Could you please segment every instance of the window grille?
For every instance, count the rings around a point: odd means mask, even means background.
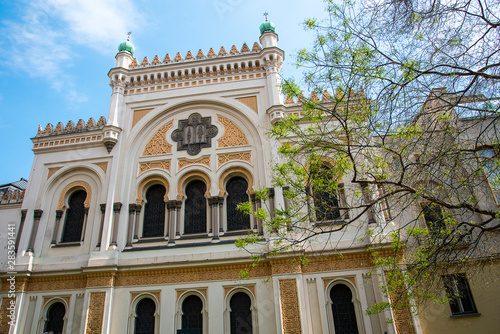
[[[330,291],[330,296],[332,303],[332,310],[335,332],[337,334],[358,334],[358,330],[354,305],[352,301],[352,293],[349,287],[343,284],[335,284]]]
[[[55,334],[62,334],[64,325],[64,318],[66,310],[64,304],[60,302],[57,302],[50,306],[47,312],[47,319],[44,328],[44,332],[51,332]]]
[[[84,204],[87,194],[84,190],[79,190],[72,193],[68,201],[68,208],[66,214],[63,233],[62,238],[62,242],[80,242],[82,237],[82,232],[85,216],[85,208]]]
[[[202,315],[203,304],[202,300],[197,296],[191,295],[184,300],[182,304],[182,329],[191,329],[194,334],[196,329],[198,334],[202,334],[203,322],[203,313]]]
[[[227,230],[229,231],[246,229],[250,229],[250,217],[237,209],[237,205],[244,202],[248,202],[249,198],[247,193],[248,185],[247,181],[241,177],[233,177],[227,182],[226,189],[228,194],[227,199],[226,209],[227,217]]]
[[[165,207],[164,196],[166,192],[165,186],[158,184],[152,186],[147,190],[146,194],[146,198],[147,202],[144,209],[143,237],[160,237],[164,236],[165,216]]]
[[[206,233],[207,220],[206,213],[206,197],[205,199],[206,186],[204,182],[196,180],[189,183],[186,187],[185,193],[186,197],[185,204],[185,211],[184,234]]]
[[[237,292],[231,297],[230,304],[230,334],[250,334],[253,332],[252,327],[252,322],[251,299],[247,294],[243,292]]]
[[[137,304],[136,309],[136,314],[134,334],[154,334],[155,324],[155,317],[156,307],[155,303],[152,299],[148,298],[144,298]]]

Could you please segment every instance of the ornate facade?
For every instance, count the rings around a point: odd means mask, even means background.
[[[300,106],[292,100],[282,101],[279,72],[285,55],[278,47],[274,26],[266,22],[261,29],[260,41],[250,49],[245,43],[239,51],[234,45],[229,51],[188,53],[184,59],[178,52],[173,61],[168,53],[161,62],[157,55],[150,64],[147,56],[140,64],[133,56],[134,49],[130,42],[120,44],[115,66],[109,73],[112,95],[107,119],[62,123],[41,128],[32,140],[36,157],[21,207],[16,198],[10,207],[3,210],[15,224],[15,253],[4,253],[1,289],[0,333],[7,333],[276,333],[334,333],[345,329],[350,333],[413,333],[421,331],[418,319],[410,314],[386,313],[368,316],[365,311],[369,306],[385,300],[379,286],[384,284],[382,275],[371,275],[376,269],[363,247],[347,247],[344,256],[323,253],[305,265],[284,256],[263,263],[252,270],[248,279],[239,279],[239,273],[252,263],[248,253],[235,247],[235,240],[251,231],[268,238],[272,236],[257,219],[239,215],[234,206],[243,200],[252,200],[256,209],[264,204],[253,196],[255,190],[272,186],[272,164],[277,160],[277,145],[266,135],[272,124],[288,113],[300,113]],[[266,204],[273,208],[285,207],[282,190],[276,187]],[[10,276],[15,277],[15,294],[11,294]],[[8,308],[13,299],[15,304],[13,313]]]

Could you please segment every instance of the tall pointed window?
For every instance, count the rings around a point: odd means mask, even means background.
[[[358,329],[354,305],[352,300],[353,296],[350,288],[343,284],[335,284],[330,291],[330,299],[332,311],[334,328],[336,334],[358,334]]]
[[[439,235],[440,231],[446,228],[446,226],[442,208],[438,205],[434,203],[426,202],[421,202],[420,205],[422,209],[422,214],[424,218],[426,224],[429,230],[432,235]]]
[[[185,191],[186,201],[185,199],[184,222],[184,234],[207,233],[207,206],[205,194],[207,188],[204,182],[199,180],[194,180],[187,185]]]
[[[143,237],[160,237],[164,236],[165,220],[165,205],[164,198],[166,191],[165,186],[158,184],[152,186],[147,190],[146,195],[146,203],[144,208]]]
[[[57,302],[52,304],[47,311],[45,324],[44,328],[44,332],[50,332],[54,334],[62,334],[64,326],[64,318],[66,311],[65,305],[61,302]]]
[[[70,195],[68,202],[68,206],[65,219],[64,228],[62,235],[62,242],[80,242],[82,237],[82,233],[85,217],[85,207],[84,203],[87,195],[86,191],[82,190],[78,190]]]
[[[230,302],[230,334],[249,334],[253,333],[252,324],[252,320],[251,299],[246,293],[242,292],[237,292],[231,297]]]
[[[182,306],[182,329],[191,329],[190,333],[202,334],[203,324],[203,302],[197,295],[191,295],[184,299]]]
[[[250,229],[250,217],[237,209],[237,205],[241,203],[249,201],[249,198],[247,192],[248,186],[248,182],[244,178],[240,177],[232,177],[228,182],[226,186],[226,190],[228,194],[227,199],[226,209],[227,217],[227,231]]]
[[[156,307],[155,303],[152,299],[148,298],[144,298],[137,304],[135,314],[136,314],[134,330],[134,334],[154,334],[155,328],[155,317]]]

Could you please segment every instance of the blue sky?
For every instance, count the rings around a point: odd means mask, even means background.
[[[14,1],[0,0],[0,49],[2,53],[0,60],[0,132],[2,136],[0,178],[0,184],[6,183],[29,177],[34,155],[30,138],[35,136],[39,123],[44,128],[48,122],[55,126],[60,120],[65,125],[70,119],[76,123],[81,117],[85,122],[91,117],[97,120],[101,115],[107,117],[111,92],[107,75],[110,68],[114,67],[118,44],[126,39],[126,32],[132,31],[131,40],[136,47],[135,55],[139,62],[147,55],[150,62],[156,54],[162,59],[167,52],[173,57],[179,51],[184,58],[189,49],[195,54],[201,48],[206,54],[211,46],[217,52],[222,45],[229,50],[233,44],[240,48],[245,41],[250,46],[260,37],[259,26],[264,20],[263,12],[269,12],[269,19],[275,23],[279,39],[278,46],[285,51],[286,57],[282,72],[283,77],[299,77],[302,72],[294,67],[294,55],[301,47],[310,47],[313,37],[312,32],[305,32],[301,24],[306,17],[324,17],[324,3],[320,0],[295,1],[277,0],[207,0],[176,1],[164,0],[48,0]]]

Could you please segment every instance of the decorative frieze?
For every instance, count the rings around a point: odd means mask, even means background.
[[[283,334],[301,334],[301,325],[299,304],[297,288],[296,279],[286,279],[279,281],[279,287],[282,317],[283,330]]]
[[[222,137],[218,141],[218,148],[229,147],[240,146],[249,144],[248,140],[242,130],[234,123],[230,120],[222,116],[218,115],[218,122],[222,124],[224,128],[224,133]]]
[[[203,156],[198,159],[194,160],[183,158],[178,159],[178,170],[180,170],[185,167],[194,164],[199,164],[204,165],[208,167],[210,167],[210,155],[206,155],[208,156]]]
[[[251,163],[251,154],[250,150],[245,152],[240,152],[224,154],[218,154],[218,167],[219,167],[223,164],[229,161],[238,160],[245,161]]]
[[[245,97],[237,98],[235,99],[245,104],[255,111],[257,114],[258,112],[257,97],[255,96],[248,96],[250,97]]]
[[[159,129],[153,136],[149,141],[144,150],[142,155],[145,156],[164,154],[172,153],[172,147],[166,140],[166,134],[169,129],[173,126],[173,121],[170,121]]]
[[[89,307],[88,314],[86,330],[86,334],[102,334],[102,325],[104,310],[106,292],[92,292],[90,295]]]
[[[141,174],[146,171],[155,168],[166,170],[166,171],[170,172],[171,161],[169,158],[168,160],[164,160],[148,162],[143,162],[139,164],[139,174]]]

